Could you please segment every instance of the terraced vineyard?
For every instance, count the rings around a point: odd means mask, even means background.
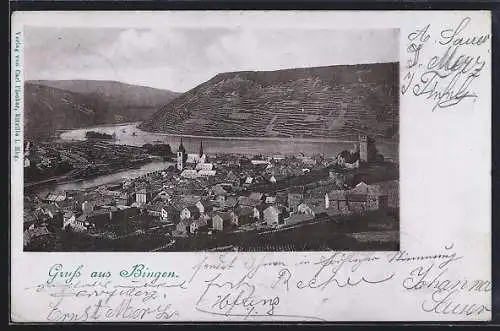
[[[397,138],[399,118],[399,67],[398,63],[375,64],[351,65],[282,70],[267,72],[236,72],[220,74],[208,81],[183,94],[161,108],[147,121],[141,125],[141,129],[149,131],[188,135],[263,137],[291,137],[298,138],[327,137],[343,139],[353,139],[360,131],[375,137]]]

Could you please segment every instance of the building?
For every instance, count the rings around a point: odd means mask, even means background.
[[[209,191],[209,195],[211,196],[215,196],[215,197],[219,196],[223,196],[227,195],[228,192],[219,184],[212,186],[210,190]]]
[[[251,223],[258,219],[258,210],[254,207],[240,206],[235,209],[235,213],[237,217],[237,222],[234,224],[238,226]]]
[[[198,154],[188,154],[185,162],[188,163],[192,164],[196,164],[196,165],[205,163],[206,159],[206,156],[203,149],[203,143],[204,142],[200,141],[200,149]]]
[[[262,200],[254,199],[250,198],[252,197],[240,196],[237,201],[240,206],[255,207],[257,207],[262,204]]]
[[[181,220],[176,226],[175,230],[172,233],[173,236],[182,237],[183,237],[187,236],[188,232],[189,230],[190,232],[190,222],[186,220]]]
[[[212,163],[198,163],[195,168],[197,170],[199,170],[212,171],[213,169],[214,168]]]
[[[276,197],[274,196],[266,196],[265,201],[266,204],[272,204],[276,203]]]
[[[335,190],[325,194],[325,207],[327,214],[331,216],[338,215],[345,215],[349,213],[349,209],[347,203],[347,192],[343,190]]]
[[[301,202],[303,199],[303,194],[301,193],[290,193],[289,192],[287,201],[289,209],[294,212],[296,212],[298,206]]]
[[[207,177],[212,177],[216,175],[216,171],[214,170],[199,170],[197,176],[202,178]]]
[[[190,229],[190,233],[193,234],[202,229],[207,228],[208,224],[206,219],[203,217],[201,217],[192,221],[191,222],[189,228]]]
[[[296,211],[297,214],[305,214],[312,215],[313,217],[315,216],[315,212],[313,208],[314,207],[309,206],[309,204],[305,202],[302,202],[297,206]]]
[[[44,227],[37,227],[28,229],[24,231],[23,235],[24,243],[23,241],[24,246],[26,246],[30,244],[30,243],[33,239],[50,235],[50,233],[46,226],[42,226]]]
[[[83,214],[79,216],[78,216],[72,226],[72,230],[74,231],[81,232],[86,231],[91,225],[89,221],[88,220],[88,215]]]
[[[272,205],[263,210],[263,218],[267,225],[270,226],[276,225],[280,223],[281,210],[277,207],[273,205]]]
[[[388,199],[386,194],[380,194],[379,190],[377,186],[368,185],[364,182],[360,182],[352,190],[337,190],[329,192],[325,196],[325,207],[329,215],[345,215],[353,213],[364,213],[386,207]]]
[[[233,216],[228,212],[223,212],[221,213],[216,213],[212,218],[212,225],[213,229],[219,231],[223,231],[229,227],[233,222]]]
[[[177,153],[177,169],[180,171],[182,171],[186,162],[187,158],[187,154],[182,142],[182,136],[181,139],[179,147]]]
[[[43,197],[43,201],[46,202],[51,203],[55,203],[65,201],[67,197],[65,192],[50,192],[52,193],[48,193],[44,199]]]
[[[153,197],[153,193],[152,191],[145,188],[142,188],[136,192],[136,203],[139,205],[145,204],[149,203],[152,199]]]
[[[186,169],[187,170],[183,170],[180,176],[183,178],[193,179],[198,178],[198,172],[196,170]]]
[[[359,160],[362,162],[369,162],[368,155],[368,137],[364,134],[360,134],[359,137]]]
[[[180,219],[181,221],[185,220],[194,219],[198,218],[200,215],[199,209],[195,205],[191,205],[182,209],[180,213]]]

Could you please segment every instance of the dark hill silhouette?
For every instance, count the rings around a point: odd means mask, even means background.
[[[100,124],[110,124],[144,120],[150,117],[161,106],[169,102],[179,93],[147,87],[133,85],[111,81],[79,80],[44,80],[42,81],[26,81],[25,86],[25,129],[27,137],[40,137],[52,135],[59,129],[76,128]]]
[[[188,91],[162,107],[147,121],[142,124],[141,128],[148,131],[190,135],[266,137],[325,137],[353,139],[360,131],[374,137],[397,138],[399,118],[399,63],[381,63],[376,64],[344,65],[271,71],[250,71],[222,73]]]

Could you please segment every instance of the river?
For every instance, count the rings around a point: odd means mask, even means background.
[[[200,141],[203,140],[203,147],[206,154],[222,153],[243,154],[251,155],[264,154],[297,154],[301,153],[305,155],[322,154],[333,157],[343,150],[352,148],[356,141],[342,141],[326,138],[282,138],[260,137],[216,137],[182,136],[183,144],[189,154],[199,152]],[[121,125],[99,126],[88,128],[66,130],[61,132],[60,138],[64,140],[85,140],[85,133],[90,130],[110,134],[116,133],[116,144],[122,144],[136,146],[141,146],[148,143],[162,143],[169,144],[175,153],[182,137],[175,135],[146,132],[137,128],[138,123],[128,123]],[[399,152],[397,142],[377,142],[377,147],[383,156],[397,162]]]
[[[43,196],[50,192],[56,191],[81,190],[106,184],[108,184],[139,177],[147,173],[166,169],[175,163],[170,162],[156,161],[142,166],[137,169],[130,169],[85,180],[76,182],[72,182],[55,184],[48,184],[32,189],[31,191],[38,194],[39,196]]]
[[[251,155],[262,154],[297,154],[301,153],[305,155],[322,154],[333,157],[343,150],[352,148],[355,141],[337,141],[325,138],[308,139],[298,138],[265,138],[253,137],[249,138],[231,137],[208,137],[182,136],[183,143],[188,153],[195,153],[199,151],[200,141],[203,140],[203,147],[206,154],[222,153],[234,153]],[[141,146],[148,143],[162,143],[169,144],[175,153],[182,137],[174,135],[146,132],[137,128],[138,122],[119,125],[98,126],[60,131],[60,139],[65,141],[86,140],[85,133],[89,130],[116,135],[115,144],[120,144],[136,146]],[[55,184],[50,186],[46,185],[35,190],[38,194],[42,195],[52,191],[79,190],[119,181],[128,178],[134,178],[139,177],[149,172],[166,169],[174,163],[170,162],[158,162],[143,165],[140,169],[131,169],[78,182]],[[398,158],[398,144],[393,142],[377,142],[377,147],[383,156],[397,162]]]

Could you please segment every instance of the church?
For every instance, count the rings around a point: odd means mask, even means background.
[[[188,154],[184,146],[183,146],[182,137],[180,143],[177,153],[177,169],[181,171],[187,167],[192,168],[201,168],[200,165],[205,164],[206,158],[203,148],[203,141],[200,141],[200,146],[199,153],[193,154]]]

